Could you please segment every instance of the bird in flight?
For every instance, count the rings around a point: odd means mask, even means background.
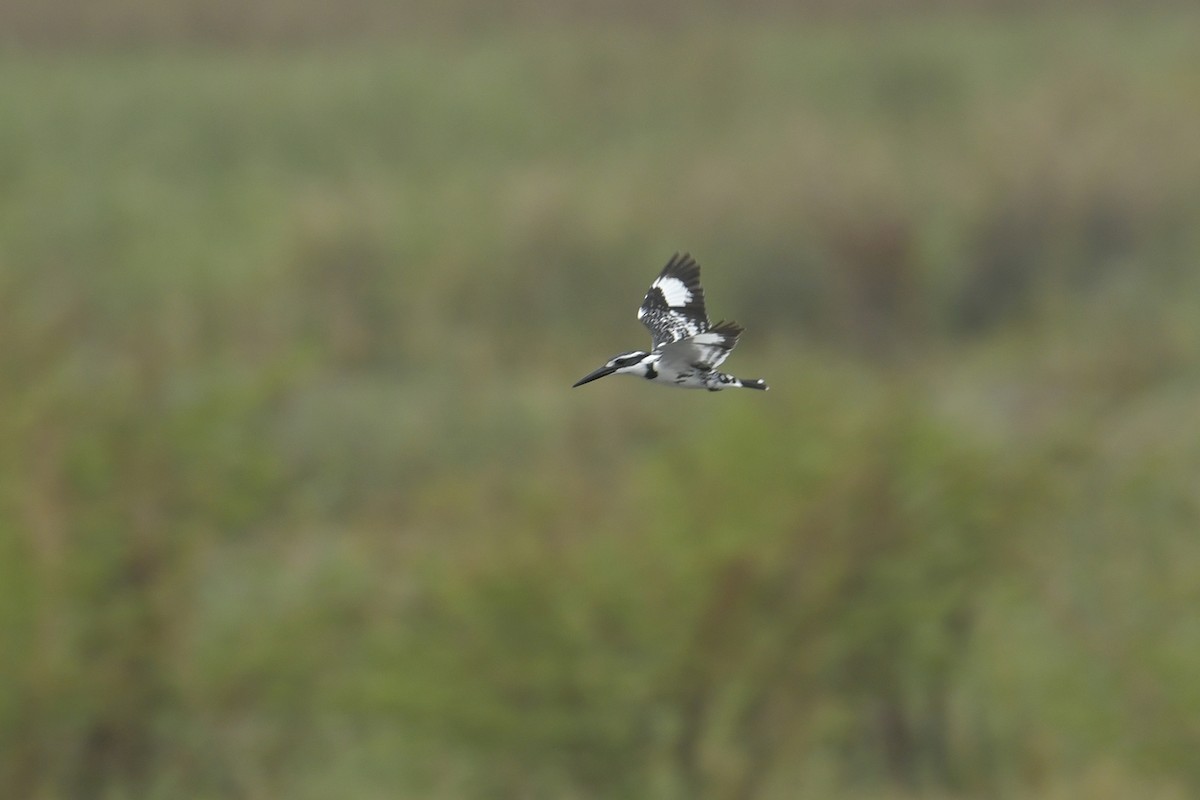
[[[731,320],[710,326],[705,307],[704,293],[700,283],[700,267],[689,255],[676,253],[653,282],[638,311],[638,318],[652,334],[651,352],[637,350],[620,354],[575,383],[577,387],[611,374],[628,374],[664,385],[718,391],[729,388],[769,389],[762,379],[741,379],[717,370],[735,346],[743,328]]]

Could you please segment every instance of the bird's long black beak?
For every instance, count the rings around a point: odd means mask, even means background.
[[[606,376],[616,371],[616,368],[606,365],[594,371],[582,378],[574,384],[572,388],[578,387],[582,385]]]

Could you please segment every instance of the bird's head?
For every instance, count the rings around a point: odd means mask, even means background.
[[[638,369],[648,354],[643,351],[632,351],[615,356],[604,365],[582,378],[573,385],[574,388],[606,376],[612,374],[631,373]]]

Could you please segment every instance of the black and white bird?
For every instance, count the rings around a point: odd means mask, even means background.
[[[769,389],[762,379],[741,379],[717,370],[736,345],[743,328],[731,320],[710,326],[706,312],[704,294],[700,282],[700,267],[689,255],[676,253],[653,282],[638,311],[638,318],[651,332],[653,349],[649,352],[637,350],[620,354],[575,383],[574,388],[611,374],[629,374],[664,385],[717,391],[729,388]]]

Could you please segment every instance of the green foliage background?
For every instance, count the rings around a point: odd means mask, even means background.
[[[5,797],[465,798],[1190,797],[1200,790],[1200,402],[1200,191],[1200,17],[1183,6],[831,5],[555,7],[351,3],[342,17],[305,5],[113,3],[8,6],[0,85],[0,786]],[[645,343],[632,311],[650,279],[674,250],[690,250],[704,266],[711,313],[748,326],[731,370],[769,379],[771,393],[674,393],[615,378],[572,392],[569,384],[617,351]]]

